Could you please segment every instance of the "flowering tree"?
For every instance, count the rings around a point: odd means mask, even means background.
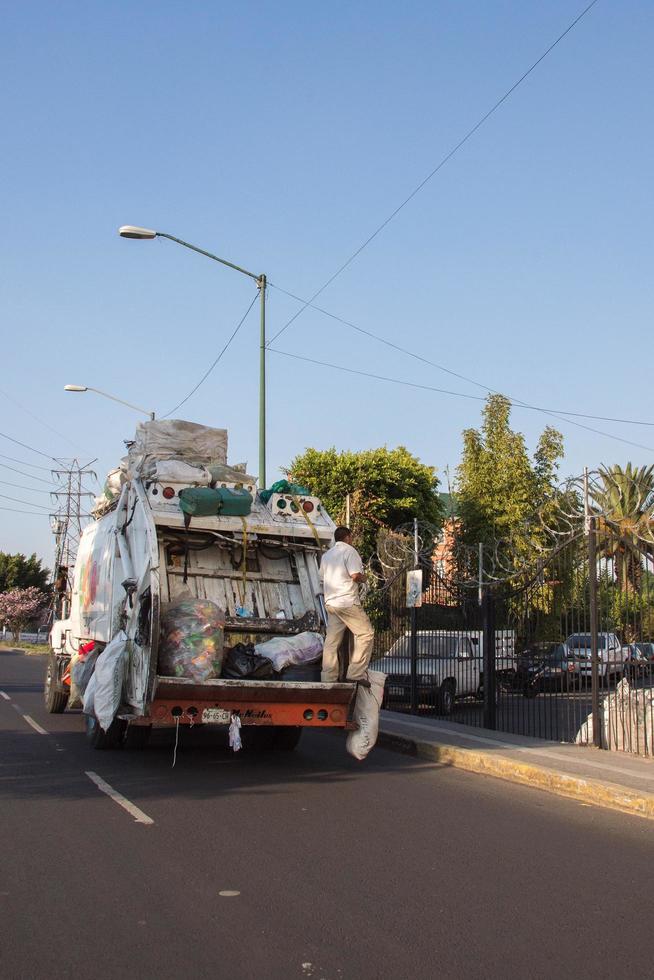
[[[5,626],[12,632],[14,641],[18,639],[21,631],[28,623],[36,617],[48,599],[41,590],[34,586],[26,588],[17,588],[0,594],[0,625]]]

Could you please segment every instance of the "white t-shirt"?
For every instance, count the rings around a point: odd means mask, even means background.
[[[358,585],[350,576],[355,573],[363,573],[363,567],[361,559],[357,551],[344,541],[340,541],[322,555],[319,573],[321,583],[323,587],[325,604],[338,608],[345,608],[359,603],[359,592]]]

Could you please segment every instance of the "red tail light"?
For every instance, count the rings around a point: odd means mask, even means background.
[[[165,487],[162,492],[165,499],[169,500],[175,497],[175,490],[171,487]]]

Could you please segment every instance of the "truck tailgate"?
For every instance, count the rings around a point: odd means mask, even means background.
[[[352,718],[357,687],[351,683],[311,683],[294,681],[214,679],[199,683],[190,679],[157,675],[148,723],[166,726],[176,723],[201,723],[206,709],[223,709],[225,724],[232,712],[238,713],[243,725],[268,725],[355,728]],[[204,719],[214,721],[220,715],[210,711]]]

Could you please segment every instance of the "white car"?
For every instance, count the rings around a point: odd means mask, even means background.
[[[419,631],[417,635],[417,674],[418,700],[420,704],[436,705],[442,714],[451,715],[455,701],[459,697],[481,696],[480,686],[481,660],[476,651],[475,645],[469,636],[437,630],[433,631]],[[388,652],[374,665],[388,675],[386,686],[386,698],[389,703],[400,700],[407,701],[411,698],[411,634],[407,633],[395,642]]]
[[[617,634],[610,632],[601,632],[597,634],[598,672],[600,678],[607,681],[612,677],[622,677],[625,669],[625,663],[629,656],[629,647],[622,644]],[[581,678],[591,678],[592,671],[591,635],[587,633],[573,633],[564,641],[573,660],[575,674]]]

